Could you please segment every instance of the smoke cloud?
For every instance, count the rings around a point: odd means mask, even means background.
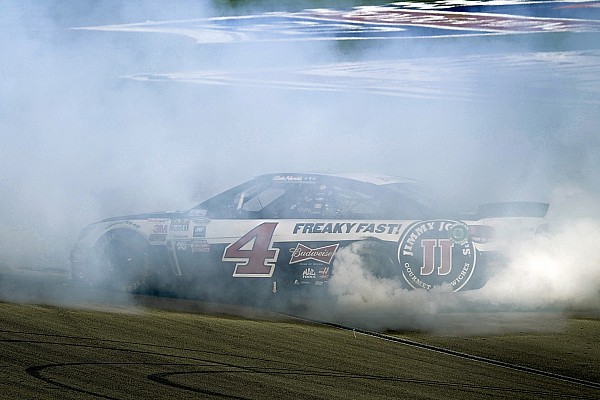
[[[510,261],[491,278],[481,290],[453,293],[450,286],[442,286],[429,291],[401,289],[400,280],[376,278],[364,268],[358,255],[347,249],[342,250],[343,256],[338,258],[334,266],[336,273],[330,283],[329,291],[336,300],[336,309],[332,316],[346,323],[378,329],[423,329],[449,333],[448,321],[469,323],[461,328],[455,325],[452,333],[482,333],[482,327],[476,332],[472,329],[474,320],[467,318],[468,313],[486,314],[491,312],[496,319],[499,312],[517,312],[590,313],[596,315],[600,308],[600,273],[596,267],[600,261],[595,248],[599,239],[598,232],[599,224],[597,220],[583,219],[571,221],[556,231],[514,244]],[[488,333],[512,329],[495,324],[485,327]]]
[[[223,27],[175,35],[172,29],[121,32],[117,25],[197,19],[204,25],[224,13],[257,14],[271,9],[252,10],[252,3],[236,9],[183,0],[165,5],[149,1],[99,2],[91,1],[67,2],[3,1],[0,5],[1,52],[0,123],[3,138],[0,155],[0,269],[68,271],[68,254],[81,229],[91,222],[111,216],[167,209],[186,209],[223,190],[261,173],[284,171],[369,172],[411,177],[425,181],[451,200],[447,205],[454,210],[474,211],[479,203],[509,200],[550,201],[553,232],[515,246],[512,264],[478,293],[453,295],[443,288],[431,292],[394,290],[394,283],[365,276],[361,283],[337,273],[330,288],[341,304],[354,310],[434,313],[498,307],[540,309],[549,303],[564,310],[574,306],[597,307],[599,259],[593,250],[598,244],[600,179],[600,104],[598,97],[600,58],[597,36],[592,32],[576,33],[384,40],[286,40],[285,26],[275,33],[277,40],[234,40],[223,44]],[[351,274],[364,274],[350,253],[342,262]],[[74,29],[105,26],[114,26],[104,30]]]
[[[558,187],[551,196],[556,210],[547,217],[550,226],[549,231],[526,237],[503,237],[505,255],[509,255],[507,262],[494,273],[482,289],[453,293],[450,285],[437,287],[429,291],[401,289],[401,277],[394,279],[377,278],[362,264],[359,255],[347,248],[337,257],[334,266],[335,274],[330,282],[329,291],[337,302],[333,317],[345,323],[377,329],[422,329],[444,334],[469,334],[548,329],[563,329],[562,324],[554,317],[558,314],[598,315],[600,308],[600,256],[596,250],[600,239],[599,203],[576,186]],[[530,319],[526,322],[520,314],[513,312],[526,312]]]

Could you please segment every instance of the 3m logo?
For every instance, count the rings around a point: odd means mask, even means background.
[[[470,239],[467,226],[462,222],[450,220],[433,220],[415,223],[408,229],[400,241],[398,251],[398,258],[404,279],[411,287],[428,289],[445,284],[449,284],[455,292],[464,287],[471,277],[475,268],[476,252]]]
[[[154,225],[153,232],[155,234],[166,234],[168,231],[168,225]]]
[[[330,264],[340,244],[334,244],[316,248],[311,248],[298,242],[297,247],[291,250],[292,254],[289,264],[293,264],[308,260],[312,260],[320,262],[327,264]]]

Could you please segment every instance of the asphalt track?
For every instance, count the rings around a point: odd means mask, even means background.
[[[334,324],[325,324],[251,308],[145,296],[130,296],[72,287],[58,277],[12,276],[3,274],[0,280],[4,302],[0,304],[0,398],[97,398],[114,399],[137,398],[222,398],[245,399],[274,398],[431,398],[598,398],[600,391],[597,368],[590,364],[592,378],[554,372],[541,365],[536,368],[481,356],[450,348],[428,344],[407,334],[387,335]],[[556,333],[566,342],[580,340],[567,333]],[[598,319],[589,332],[598,332]],[[13,301],[18,295],[25,304],[17,304]],[[28,301],[22,296],[29,293]]]
[[[144,81],[259,88],[273,88],[327,93],[350,92],[373,95],[433,100],[494,101],[500,96],[517,102],[525,92],[535,102],[564,104],[567,98],[579,105],[597,105],[599,101],[600,29],[600,1],[485,2],[434,1],[394,3],[341,9],[323,8],[291,12],[266,12],[246,15],[167,21],[149,21],[115,25],[74,27],[78,30],[113,32],[145,34],[154,33],[182,36],[183,43],[192,39],[198,45],[236,46],[252,44],[255,53],[272,51],[272,46],[305,42],[349,43],[353,46],[368,45],[374,41],[394,47],[382,58],[274,66],[246,69],[226,68],[130,74],[127,78]],[[554,82],[557,76],[561,77],[560,91],[554,91],[548,82]],[[514,86],[515,76],[527,77]],[[482,81],[473,85],[477,78]]]

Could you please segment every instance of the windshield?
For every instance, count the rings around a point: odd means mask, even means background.
[[[206,216],[210,218],[235,219],[256,219],[261,218],[284,219],[307,219],[312,218],[335,219],[421,219],[429,215],[428,207],[420,202],[425,198],[418,185],[406,184],[377,185],[340,178],[327,179],[298,181],[274,179],[258,179],[238,186],[208,200],[195,208],[206,210]]]

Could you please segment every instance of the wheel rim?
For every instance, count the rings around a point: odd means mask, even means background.
[[[100,248],[103,260],[102,264],[106,274],[104,278],[105,283],[112,288],[127,292],[133,292],[142,288],[145,284],[150,268],[150,260],[148,252],[147,245],[143,239],[129,235],[109,234]]]

